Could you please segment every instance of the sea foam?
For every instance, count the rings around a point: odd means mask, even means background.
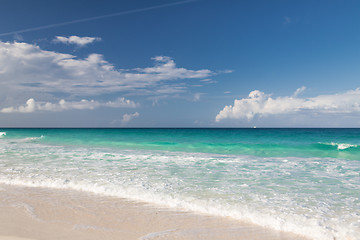
[[[355,148],[359,147],[359,145],[346,143],[341,143],[332,142],[328,143],[319,143],[321,144],[329,146],[333,146],[337,148],[339,150],[343,150],[351,148]]]
[[[281,158],[256,158],[248,156],[228,156],[212,154],[178,153],[158,151],[109,151],[109,149],[94,149],[90,151],[83,148],[63,148],[40,145],[36,148],[32,144],[24,146],[18,156],[27,155],[27,159],[9,167],[9,162],[5,168],[0,168],[0,183],[60,189],[71,189],[90,192],[102,195],[113,196],[144,202],[177,209],[233,218],[250,222],[277,230],[287,231],[308,236],[314,239],[330,239],[334,237],[346,236],[352,239],[346,229],[349,220],[340,216],[336,219],[332,219],[337,210],[330,207],[333,203],[331,199],[323,199],[315,192],[319,190],[307,188],[314,184],[310,182],[303,182],[300,188],[292,186],[291,174],[299,174],[303,171],[308,171],[306,164],[313,169],[313,175],[319,175],[319,178],[313,178],[313,181],[322,181],[329,178],[338,172],[333,163],[328,161],[328,167],[326,172],[322,172],[322,168],[318,166],[319,159],[310,159],[289,158],[285,159]],[[275,180],[280,177],[285,181],[290,181],[288,185],[280,184]],[[310,196],[302,190],[312,191]],[[347,182],[352,186],[357,183]],[[226,174],[226,179],[220,176]],[[271,168],[272,172],[266,173]]]
[[[257,156],[249,154],[225,154],[147,149],[148,144],[142,149],[126,149],[119,147],[113,139],[111,144],[103,145],[112,135],[108,132],[99,138],[99,130],[91,130],[97,134],[85,136],[81,131],[69,130],[67,135],[56,130],[49,131],[41,141],[36,140],[16,141],[8,137],[1,139],[0,164],[0,183],[59,189],[71,189],[124,198],[175,209],[233,218],[254,223],[266,227],[305,235],[313,239],[325,240],[360,239],[360,204],[358,194],[360,187],[359,161],[344,158],[291,156]],[[137,138],[138,133],[127,137],[131,146],[139,146],[138,141],[145,138]],[[34,131],[24,134],[16,139],[24,139],[34,136],[39,136],[44,133]],[[176,140],[176,134],[172,134],[171,139],[150,140],[156,142],[183,141],[183,135]],[[346,153],[329,144],[322,147],[326,151]],[[102,145],[96,145],[92,142],[86,142],[96,138]],[[82,139],[74,138],[74,133],[81,133]],[[313,145],[319,148],[318,139]],[[236,144],[229,144],[224,146],[236,147]],[[66,139],[62,142],[59,136]],[[172,149],[173,145],[165,147]],[[135,139],[132,143],[130,137]]]

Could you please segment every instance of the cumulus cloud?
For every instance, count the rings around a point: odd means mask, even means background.
[[[158,56],[153,58],[155,64],[151,67],[128,69],[119,69],[104,59],[104,56],[100,54],[91,54],[84,58],[79,58],[73,55],[43,50],[38,46],[22,42],[0,42],[0,95],[4,95],[8,94],[9,89],[19,95],[25,92],[30,96],[37,97],[36,94],[48,94],[61,93],[79,97],[90,96],[120,92],[137,92],[150,95],[155,94],[162,94],[161,89],[165,84],[170,89],[187,88],[183,85],[180,85],[177,80],[190,79],[204,79],[217,73],[207,69],[193,70],[177,67],[173,59],[166,56]]]
[[[148,74],[155,74],[159,80],[162,79],[179,79],[204,78],[209,76],[212,75],[212,71],[206,69],[202,70],[188,70],[184,68],[180,68],[176,67],[174,60],[167,56],[159,56],[152,58],[156,63],[157,64],[153,67],[145,68],[137,68],[136,70],[143,73]]]
[[[127,113],[123,115],[122,122],[123,123],[125,123],[123,124],[127,123],[133,119],[139,117],[140,114],[137,112],[136,112],[132,114],[127,114]]]
[[[62,111],[75,109],[80,110],[90,109],[91,110],[101,107],[124,108],[134,108],[138,106],[135,102],[128,100],[124,98],[118,98],[116,101],[100,102],[92,100],[86,100],[84,99],[78,102],[74,101],[69,102],[62,99],[58,103],[42,102],[37,102],[32,98],[27,100],[26,104],[21,106],[15,107],[9,107],[1,109],[0,112],[5,113],[31,113],[37,111],[47,111],[58,112]]]
[[[53,42],[57,43],[72,44],[82,47],[88,44],[92,43],[96,41],[101,41],[101,38],[97,37],[88,37],[70,36],[71,37],[56,36]]]
[[[246,119],[250,120],[257,116],[261,117],[278,114],[285,114],[305,112],[309,112],[325,114],[335,114],[333,113],[341,114],[360,113],[360,88],[342,93],[327,95],[321,95],[310,98],[299,98],[298,94],[305,90],[305,86],[296,90],[294,94],[290,96],[272,98],[271,95],[257,90],[252,91],[247,98],[237,100],[236,98],[233,105],[226,106],[217,114],[216,119],[217,122],[226,119]]]
[[[28,100],[24,106],[20,106],[16,108],[12,107],[9,107],[1,109],[1,112],[4,113],[11,113],[16,112],[27,113],[34,112],[35,110],[35,100],[31,98],[31,99]]]

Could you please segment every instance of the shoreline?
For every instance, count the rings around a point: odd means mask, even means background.
[[[306,240],[308,238],[291,233],[277,231],[226,217],[219,217],[180,211],[173,209],[157,207],[147,204],[114,197],[102,196],[80,191],[0,184],[0,240],[13,240],[80,239],[125,239],[129,240],[136,239],[142,240],[159,239],[201,239],[232,240],[251,239],[274,240],[279,239],[283,240],[290,239]]]

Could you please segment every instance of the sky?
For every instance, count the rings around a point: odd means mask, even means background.
[[[106,0],[99,1],[82,0],[2,0],[0,11],[0,127],[244,127],[360,127],[360,1],[320,0],[304,0],[300,1],[280,0]]]

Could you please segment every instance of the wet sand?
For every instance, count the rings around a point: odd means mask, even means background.
[[[80,191],[0,185],[0,240],[38,240],[59,239],[68,240],[72,239],[83,240],[101,239],[150,240],[172,239],[195,240],[201,239],[212,240],[302,240],[308,239],[297,235],[273,230],[229,218],[209,216],[173,209],[169,209],[142,203],[135,202],[113,197],[101,196]]]

